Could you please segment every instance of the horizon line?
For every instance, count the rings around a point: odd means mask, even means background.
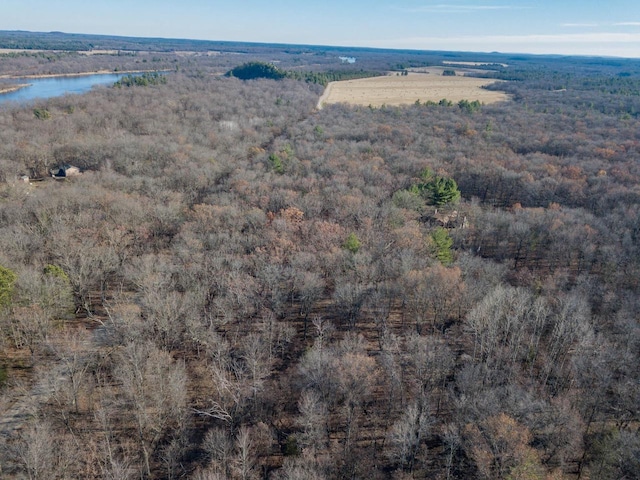
[[[373,46],[313,43],[299,43],[260,41],[210,39],[160,36],[137,36],[116,34],[69,32],[56,30],[48,31],[38,31],[18,29],[12,30],[0,29],[0,33],[23,33],[41,35],[60,34],[74,36],[85,36],[106,37],[139,40],[156,40],[186,42],[194,42],[228,44],[236,44],[297,47],[328,48],[404,52],[402,51],[421,52],[493,55],[502,55],[506,56],[517,55],[523,55],[535,57],[565,57],[640,60],[640,57],[632,57],[617,55],[609,55],[582,53],[535,53],[523,51],[505,51],[493,50],[489,51],[473,50],[460,50],[428,49],[416,47],[404,47],[406,48]],[[4,49],[26,51],[43,49],[19,48],[13,48],[9,47]],[[87,51],[85,50],[58,50],[51,49],[47,51]],[[133,51],[135,50],[119,49],[125,51]]]

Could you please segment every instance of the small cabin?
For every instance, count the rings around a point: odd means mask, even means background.
[[[57,178],[64,178],[69,177],[76,176],[80,174],[80,170],[78,167],[66,164],[60,166],[50,170],[52,177]]]

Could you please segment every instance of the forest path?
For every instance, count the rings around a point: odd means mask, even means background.
[[[317,110],[321,110],[323,107],[323,103],[327,100],[330,95],[332,87],[334,82],[329,82],[325,88],[325,89],[323,93],[319,99],[317,104],[316,106]]]
[[[106,332],[103,326],[95,327],[88,325],[86,320],[79,325],[74,326],[71,335],[68,330],[52,339],[46,344],[52,355],[46,371],[40,372],[36,371],[29,385],[19,385],[0,400],[0,446],[22,429],[38,411],[40,405],[47,402],[60,386],[68,381],[73,368],[78,366],[91,355],[95,354],[105,345],[106,337]]]

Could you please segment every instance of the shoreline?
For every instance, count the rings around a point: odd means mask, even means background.
[[[14,85],[4,88],[0,87],[0,95],[5,94],[12,93],[21,89],[26,88],[32,85],[33,84],[21,84],[19,85]]]
[[[58,74],[32,74],[24,75],[6,74],[0,75],[0,79],[15,79],[19,78],[34,79],[54,78],[63,77],[71,77],[84,76],[97,75],[112,74],[117,75],[121,74],[144,73],[149,73],[159,71],[157,70],[131,70],[123,71],[101,70],[95,71]]]

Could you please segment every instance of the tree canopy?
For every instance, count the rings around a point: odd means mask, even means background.
[[[279,80],[286,76],[285,72],[282,71],[272,64],[258,61],[245,63],[234,68],[227,72],[226,76],[235,77],[243,80],[247,80],[263,78]]]
[[[436,175],[429,169],[422,171],[421,178],[422,182],[416,183],[410,188],[410,192],[418,195],[424,199],[430,204],[439,207],[459,201],[461,195],[455,179]]]

